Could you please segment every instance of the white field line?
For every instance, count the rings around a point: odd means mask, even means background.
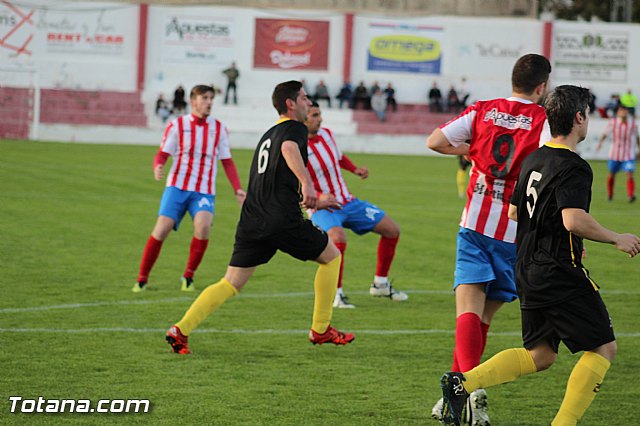
[[[0,314],[57,310],[66,309],[74,309],[98,307],[111,306],[138,305],[142,305],[170,303],[195,300],[191,297],[176,297],[172,298],[141,300],[127,300],[96,302],[80,303],[13,308],[4,308],[0,309]],[[313,297],[314,292],[287,292],[285,293],[241,293],[237,298],[265,299],[280,298]],[[453,295],[453,290],[405,290],[408,294],[439,295]],[[625,296],[640,295],[640,291],[606,290],[601,290],[602,295],[620,295]],[[349,291],[349,294],[360,295],[368,295],[369,291]],[[132,295],[132,297],[140,297],[140,295]]]
[[[162,334],[166,332],[166,329],[142,328],[125,328],[113,327],[111,328],[94,328],[72,329],[46,328],[0,328],[0,333],[64,333],[69,334],[92,333],[141,333]],[[306,335],[309,330],[281,329],[270,329],[258,330],[236,329],[225,330],[219,329],[202,329],[193,331],[196,333],[238,334],[251,335],[265,334],[278,335]],[[349,330],[357,334],[378,335],[417,335],[442,334],[453,335],[455,330],[433,329],[399,330]],[[489,336],[500,336],[517,337],[521,336],[521,332],[490,332]],[[632,332],[630,333],[616,333],[616,337],[640,337],[640,332]]]

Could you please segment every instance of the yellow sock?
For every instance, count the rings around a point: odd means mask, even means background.
[[[216,309],[220,306],[229,298],[239,293],[224,277],[220,281],[207,287],[198,297],[187,311],[182,319],[176,324],[186,337],[208,316]]]
[[[333,308],[333,303],[337,289],[337,285],[341,260],[341,256],[337,256],[336,258],[326,264],[319,265],[316,274],[314,282],[314,291],[315,295],[312,328],[316,333],[324,333],[327,329],[331,321]]]
[[[502,351],[483,363],[468,372],[464,372],[465,381],[463,383],[466,390],[471,392],[479,388],[484,388],[512,381],[522,376],[534,373],[537,369],[529,351],[523,348],[515,348]]]
[[[593,401],[598,391],[606,373],[610,367],[610,362],[605,358],[600,355],[593,352],[585,352],[573,369],[568,381],[565,396],[560,408],[555,418],[552,423],[552,426],[563,426],[576,425]]]
[[[467,174],[466,171],[462,170],[463,169],[459,169],[457,170],[456,179],[458,191],[458,194],[460,198],[464,197],[466,188],[466,178]]]

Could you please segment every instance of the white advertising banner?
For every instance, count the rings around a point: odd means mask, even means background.
[[[629,34],[625,31],[606,30],[596,31],[588,29],[582,30],[557,30],[553,38],[553,52],[554,56],[553,71],[555,77],[559,79],[568,80],[595,81],[615,82],[622,83],[627,81],[627,74],[629,55]]]
[[[169,14],[165,16],[161,44],[161,62],[166,63],[183,63],[217,65],[227,65],[233,61],[236,54],[234,50],[234,34],[236,30],[233,19],[217,16],[193,16]]]
[[[112,9],[107,7],[103,8],[98,4],[89,8],[78,8],[77,10],[43,9],[38,12],[35,20],[36,34],[36,45],[40,48],[43,55],[63,58],[68,61],[73,55],[109,57],[122,59],[131,57],[137,47],[137,13],[132,7]]]

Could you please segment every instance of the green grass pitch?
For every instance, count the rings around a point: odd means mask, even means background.
[[[374,273],[377,237],[348,235],[344,287],[357,309],[334,311],[334,326],[357,334],[356,342],[346,347],[312,346],[305,337],[311,321],[314,263],[302,263],[281,254],[257,271],[241,295],[230,300],[191,336],[192,356],[173,355],[164,341],[164,331],[181,317],[195,296],[178,291],[192,233],[190,219],[168,238],[151,277],[149,290],[139,295],[131,292],[143,247],[153,225],[164,184],[153,179],[151,168],[155,147],[0,141],[0,256],[1,272],[0,325],[2,377],[0,381],[0,424],[112,424],[319,425],[390,425],[437,424],[429,418],[431,407],[439,397],[439,376],[450,367],[454,324],[454,299],[450,290],[454,266],[455,238],[463,202],[457,198],[455,184],[456,158],[352,155],[354,162],[370,167],[370,179],[362,181],[351,175],[347,177],[352,193],[383,208],[401,226],[402,234],[391,273],[396,287],[411,294],[405,304],[371,298],[367,292]],[[640,297],[638,259],[630,259],[610,246],[588,242],[586,266],[601,287],[618,335],[619,352],[599,394],[581,425],[636,425],[640,387],[637,380],[640,363],[640,329],[637,318]],[[562,399],[566,380],[577,358],[562,347],[558,361],[551,370],[488,390],[492,425],[545,425],[551,421]],[[223,172],[219,174],[212,242],[195,279],[199,290],[220,278],[229,259],[239,210]],[[10,414],[8,397],[15,396],[38,399],[150,399],[153,408],[147,414]],[[604,225],[619,231],[640,233],[639,205],[625,202],[623,177],[619,177],[616,200],[605,202],[605,162],[593,162],[594,175],[592,214]],[[493,323],[484,359],[502,349],[521,345],[518,304],[505,306]],[[243,184],[247,183],[251,151],[236,150],[234,156]]]

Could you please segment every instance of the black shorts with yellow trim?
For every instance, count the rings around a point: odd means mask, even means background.
[[[591,350],[615,340],[611,319],[604,303],[599,293],[594,291],[562,302],[562,303],[546,307],[522,309],[522,332],[524,348],[531,349],[541,343],[547,342],[557,354],[559,345],[561,340],[572,353]]]
[[[268,235],[261,235],[257,233],[243,231],[241,222],[239,223],[234,246],[234,250],[229,265],[236,267],[252,267],[267,263],[279,249],[297,259],[304,261],[317,259],[328,245],[328,234],[317,227],[309,219],[303,219],[289,224]]]

